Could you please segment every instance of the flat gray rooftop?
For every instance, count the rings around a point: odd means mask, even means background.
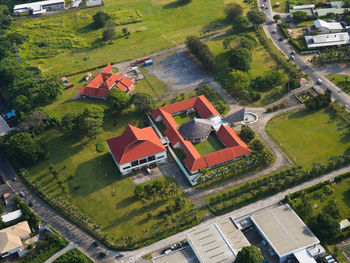
[[[166,255],[153,259],[153,263],[199,263],[191,248],[192,247],[187,247],[187,248],[173,252],[167,255]]]
[[[319,241],[315,235],[311,231],[299,217],[289,205],[283,205],[259,214],[256,214],[251,217],[252,220],[265,238],[268,241],[275,251],[280,257],[302,248],[308,247],[319,243]]]
[[[230,263],[234,261],[237,253],[241,250],[243,246],[248,246],[250,245],[248,241],[240,230],[236,228],[231,219],[228,218],[219,222],[199,229],[191,232],[187,234],[187,239],[195,253],[198,257],[201,263]]]

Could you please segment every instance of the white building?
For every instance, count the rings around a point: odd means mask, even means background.
[[[191,232],[186,235],[187,240],[192,248],[198,260],[202,263],[230,263],[234,262],[238,253],[242,248],[246,246],[250,246],[249,242],[241,231],[236,226],[233,221],[229,218],[227,218],[214,224],[200,228]]]
[[[16,253],[20,251],[22,247],[22,240],[27,238],[31,235],[31,231],[27,222],[28,221],[23,221],[13,226],[0,230],[0,253],[2,258],[6,257],[12,254]]]
[[[154,166],[158,164],[165,163],[167,159],[166,149],[155,132],[152,127],[147,127],[142,129],[129,125],[128,125],[122,135],[112,138],[106,140],[110,152],[121,174],[124,175],[134,172],[147,167]]]
[[[319,19],[318,19],[314,21],[314,25],[316,28],[318,32],[326,34],[331,33],[338,33],[343,31],[343,29],[342,25],[338,22],[327,22],[323,20]]]
[[[12,212],[11,212],[7,214],[1,216],[3,222],[6,223],[10,222],[19,218],[22,216],[22,213],[20,209],[17,210]]]
[[[31,14],[34,15],[38,15],[43,14],[47,12],[60,10],[64,9],[65,5],[65,1],[63,0],[46,0],[48,1],[43,1],[30,3],[15,5],[14,8],[14,14],[17,15],[27,15]]]
[[[261,236],[271,248],[278,257],[281,263],[293,258],[298,260],[301,263],[316,263],[315,259],[325,256],[325,251],[318,239],[305,224],[288,204],[287,204],[251,216],[251,219]]]
[[[305,36],[305,40],[308,48],[328,47],[329,46],[340,46],[350,44],[350,40],[349,35],[347,32],[343,32],[339,33],[326,34],[310,36]]]

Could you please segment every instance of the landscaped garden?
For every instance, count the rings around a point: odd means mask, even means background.
[[[73,73],[104,65],[110,62],[123,61],[146,55],[181,44],[189,34],[200,34],[204,32],[212,33],[228,27],[221,22],[224,17],[223,9],[226,3],[233,2],[243,3],[239,1],[207,0],[193,0],[188,4],[179,6],[172,0],[140,0],[132,1],[126,0],[118,1],[106,0],[102,7],[69,12],[60,14],[36,18],[20,19],[14,22],[12,28],[16,31],[27,36],[29,40],[20,49],[19,53],[22,59],[28,59],[31,64],[38,66],[47,74],[55,73],[60,75]],[[108,44],[101,41],[103,28],[95,28],[92,17],[97,11],[103,11],[112,15],[112,21],[115,25],[116,36]],[[121,32],[124,27],[131,33],[124,36]]]
[[[315,161],[323,162],[327,161],[329,156],[349,154],[348,150],[350,146],[350,139],[347,124],[337,118],[335,118],[333,113],[326,109],[316,111],[302,111],[289,113],[281,115],[273,119],[267,124],[266,129],[267,132],[289,157],[291,160],[304,167],[310,167]]]

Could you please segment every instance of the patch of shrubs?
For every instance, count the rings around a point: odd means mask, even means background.
[[[268,113],[276,111],[280,109],[282,109],[286,107],[288,105],[285,103],[280,103],[282,104],[275,105],[272,107],[266,109],[267,114]]]
[[[205,69],[209,71],[213,71],[215,68],[216,63],[214,55],[213,55],[208,46],[197,37],[195,36],[189,36],[186,38],[186,42],[185,42],[187,47],[190,51],[201,63],[204,69]]]

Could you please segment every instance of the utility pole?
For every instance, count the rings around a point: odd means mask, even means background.
[[[17,57],[18,63],[21,64],[20,58],[18,54],[17,48],[15,42],[12,43]]]

